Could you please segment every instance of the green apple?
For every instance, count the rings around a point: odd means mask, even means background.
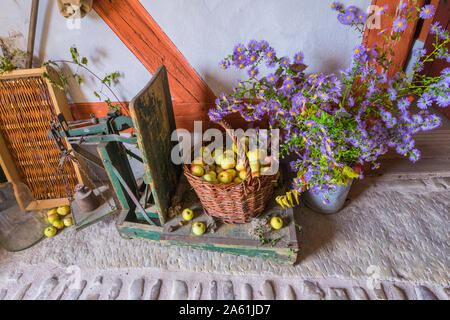
[[[213,176],[210,172],[208,174],[207,172],[204,176],[203,174],[203,179],[208,182],[214,182],[212,181],[216,180],[215,171]]]
[[[69,227],[73,225],[73,219],[71,217],[67,217],[63,219],[64,226]]]
[[[246,180],[246,170],[243,170],[239,171],[239,178],[242,180]]]
[[[57,231],[58,230],[54,227],[52,226],[48,226],[50,227],[47,227],[44,231],[45,236],[48,237],[52,237],[56,235]]]
[[[185,221],[189,221],[193,219],[194,218],[194,214],[193,210],[192,210],[188,208],[187,208],[182,211],[182,217]]]
[[[70,213],[70,207],[68,206],[62,206],[57,208],[57,213],[62,216],[65,216]]]
[[[272,228],[277,230],[282,228],[283,226],[283,220],[279,217],[272,217],[271,221],[270,219],[270,224],[272,227]]]
[[[205,233],[206,229],[206,225],[202,222],[195,222],[192,227],[192,231],[195,235],[199,236]]]
[[[224,172],[219,173],[218,178],[219,182],[224,184],[231,183],[232,179],[233,180],[232,176],[229,172],[225,171],[222,171]]]
[[[54,213],[56,214],[52,214],[48,215],[48,220],[50,224],[53,224],[54,222],[59,220],[60,219],[58,214]]]
[[[195,166],[191,166],[191,169],[190,167],[191,172],[194,176],[198,176],[199,177],[203,176],[204,172],[204,171],[203,167],[198,165],[193,165]]]
[[[52,226],[59,230],[62,230],[63,229],[65,225],[63,221],[59,220],[58,220],[54,222],[53,221]]]

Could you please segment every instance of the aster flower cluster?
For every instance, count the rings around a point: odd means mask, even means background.
[[[307,188],[322,195],[324,203],[339,183],[347,183],[350,179],[364,176],[356,168],[369,163],[374,170],[379,167],[379,158],[391,148],[415,162],[420,159],[420,151],[415,147],[414,134],[420,131],[431,130],[440,125],[440,119],[427,109],[434,103],[442,107],[450,106],[450,68],[444,69],[438,77],[430,77],[418,74],[424,63],[438,59],[448,59],[447,45],[450,41],[449,33],[436,24],[430,28],[436,35],[435,51],[428,53],[423,49],[415,51],[413,73],[408,76],[401,71],[389,79],[386,72],[389,62],[381,46],[368,47],[361,45],[355,48],[349,67],[338,74],[307,73],[303,53],[299,52],[292,57],[280,57],[267,41],[251,41],[246,45],[238,44],[230,55],[219,64],[225,69],[233,67],[247,71],[249,79],[238,83],[230,94],[221,94],[216,101],[216,108],[209,110],[209,118],[214,121],[220,120],[232,113],[238,113],[249,122],[268,118],[270,128],[279,128],[283,132],[280,144],[280,156],[294,155],[296,159],[289,164],[297,176],[293,181],[293,187],[300,192]],[[268,75],[260,76],[261,65],[267,66]],[[411,105],[415,100],[420,111],[413,111]]]
[[[364,25],[367,19],[367,15],[356,7],[354,6],[350,6],[346,8],[341,4],[337,2],[333,2],[331,6],[332,9],[338,12],[337,18],[339,22],[345,25],[351,25],[360,31],[359,26]]]

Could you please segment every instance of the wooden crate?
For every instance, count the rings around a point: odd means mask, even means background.
[[[60,81],[57,72],[49,66],[41,68],[18,70],[6,73],[0,77],[0,163],[9,182],[18,185],[23,182],[31,192],[33,201],[26,200],[20,192],[15,193],[20,205],[26,210],[40,210],[69,204],[66,185],[72,193],[74,186],[82,181],[81,172],[70,161],[66,162],[61,175],[58,167],[60,152],[55,142],[48,136],[47,132],[50,128],[50,121],[54,121],[57,114],[62,113],[69,122],[72,117],[65,92],[51,85],[49,81],[41,77],[42,73],[46,72],[55,83]]]

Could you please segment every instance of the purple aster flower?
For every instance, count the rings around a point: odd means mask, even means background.
[[[270,60],[273,60],[275,58],[276,54],[275,50],[273,48],[269,47],[266,51],[265,53],[265,57]]]
[[[356,6],[350,6],[346,9],[346,13],[349,13],[350,12],[355,14],[357,11],[358,10]]]
[[[411,150],[409,158],[412,162],[417,162],[420,158],[421,154],[419,150],[417,149],[413,149],[415,150]]]
[[[248,75],[251,77],[255,77],[259,74],[259,70],[255,67],[253,67],[248,70]]]
[[[406,1],[405,3],[404,3],[400,6],[400,10],[405,10],[407,8],[408,4]]]
[[[344,24],[350,24],[354,22],[355,18],[355,14],[352,12],[346,12],[344,16]]]
[[[360,14],[359,12],[356,16],[356,20],[361,23],[364,23],[365,22],[367,17],[365,13],[360,12]]]
[[[255,40],[251,40],[248,45],[248,48],[253,51],[255,51],[259,49],[259,42],[258,42]]]
[[[268,75],[267,78],[268,82],[272,83],[270,84],[275,84],[278,80],[278,76],[276,74],[272,73]]]
[[[388,95],[390,100],[393,101],[395,101],[397,97],[397,92],[395,88],[389,87],[387,90]]]
[[[290,63],[289,59],[285,57],[286,58],[284,58],[280,61],[280,65],[284,67],[288,67]]]
[[[340,9],[341,5],[339,2],[336,1],[332,3],[331,6],[332,9],[337,11],[338,10]]]
[[[384,5],[380,7],[379,6],[378,14],[385,14],[388,8],[388,7],[387,3],[386,5]]]
[[[245,48],[246,49],[244,45],[243,44],[239,44],[235,46],[233,51],[235,55],[237,55],[245,52]]]
[[[406,19],[400,17],[396,19],[393,24],[393,30],[396,32],[400,32],[405,30],[407,26],[407,22]]]
[[[258,59],[258,55],[255,53],[249,53],[249,55],[247,57],[247,61],[252,64],[256,62]]]
[[[338,14],[337,18],[340,23],[342,24],[346,24],[345,19],[345,15],[341,13],[339,14]]]
[[[299,53],[295,54],[294,59],[294,63],[303,63],[304,55],[302,52],[297,52]]]
[[[269,43],[267,41],[263,40],[259,42],[259,49],[265,52],[269,49]]]
[[[226,60],[222,60],[219,65],[221,69],[225,69],[229,68],[230,64],[230,62]]]
[[[437,97],[436,102],[437,103],[439,107],[446,107],[450,105],[450,97],[449,90],[447,90],[447,94],[445,95],[440,95]]]
[[[425,109],[432,104],[432,100],[431,96],[427,93],[424,93],[420,99],[418,100],[417,105],[420,109]]]
[[[427,19],[432,17],[434,13],[434,6],[432,5],[427,5],[423,7],[420,12],[420,17],[423,19]]]

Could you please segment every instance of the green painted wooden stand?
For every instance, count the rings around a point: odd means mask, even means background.
[[[67,138],[76,153],[97,166],[105,169],[118,202],[116,207],[105,208],[103,212],[77,213],[77,206],[73,205],[73,212],[77,228],[81,229],[119,210],[120,214],[117,225],[120,235],[126,238],[138,238],[175,245],[226,253],[269,259],[279,263],[294,263],[297,257],[298,245],[293,209],[282,209],[272,201],[261,217],[266,219],[275,214],[284,216],[285,227],[279,230],[269,232],[264,237],[269,243],[263,244],[258,236],[250,235],[251,224],[234,225],[218,224],[214,232],[208,232],[201,236],[191,235],[191,225],[196,221],[204,221],[211,225],[214,221],[203,213],[203,209],[198,199],[182,174],[182,166],[174,164],[171,158],[172,151],[178,142],[174,133],[176,129],[171,98],[168,83],[166,69],[161,66],[149,83],[130,103],[131,117],[126,117],[116,112],[103,119],[91,119],[92,125],[79,128],[80,122],[71,129],[64,119],[59,117],[59,125],[53,124],[51,134],[57,142],[63,137]],[[195,209],[196,219],[180,227],[180,215],[171,218],[170,214],[175,206]],[[143,181],[143,188],[139,187],[131,169],[128,156],[136,158],[144,164]],[[87,154],[80,148],[79,144],[95,144],[100,158]],[[141,153],[141,157],[131,153],[124,147],[124,143],[137,145]],[[119,132],[132,127],[135,129],[135,137],[127,138]]]

